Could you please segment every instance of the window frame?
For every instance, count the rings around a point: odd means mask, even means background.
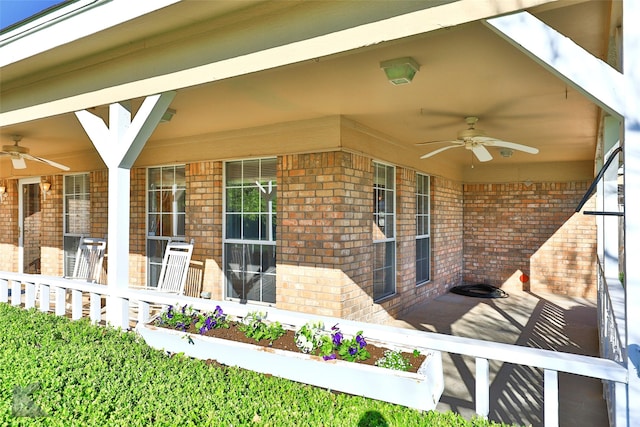
[[[146,167],[145,172],[145,250],[147,267],[146,282],[146,287],[156,287],[159,276],[165,249],[169,241],[184,241],[186,237],[186,201],[187,193],[186,164],[172,164]],[[163,210],[162,192],[170,188],[172,193],[171,210]],[[152,171],[158,171],[160,179],[160,188],[152,188],[151,177]],[[163,215],[172,217],[170,229],[170,233],[165,233],[162,225]],[[163,182],[164,172],[173,169],[171,187],[166,187]],[[180,168],[184,177],[184,185],[179,185],[176,181],[176,172]],[[178,191],[183,191],[182,197],[183,201],[182,212],[179,208],[180,203],[174,199]],[[152,197],[158,201],[158,210],[150,211]],[[183,234],[177,234],[181,229],[178,214],[183,216],[182,226]],[[152,215],[158,217],[152,220]]]
[[[396,278],[397,270],[396,234],[397,214],[396,208],[397,204],[396,180],[396,167],[382,162],[374,161],[373,166],[372,188],[373,196],[373,221],[372,225],[373,263],[372,271],[373,277],[373,289],[372,296],[375,303],[390,297],[397,293],[397,282]],[[376,255],[379,250],[384,252],[384,262],[382,266],[377,265],[379,256]],[[380,168],[384,168],[385,174],[383,179],[384,186],[380,185],[380,178],[378,174]],[[382,292],[377,292],[379,280],[382,279]],[[381,194],[383,203],[381,206],[380,199]]]
[[[91,200],[90,174],[86,172],[85,173],[69,174],[63,176],[63,265],[63,276],[71,276],[73,273],[77,250],[81,238],[89,236],[91,232],[91,210],[90,206]],[[73,213],[69,212],[68,199],[73,200],[81,200],[86,202],[86,212],[81,212],[79,216],[81,216],[80,223],[85,222],[84,227],[81,226],[82,230],[69,231],[69,222],[68,220]],[[81,178],[84,182],[80,184],[84,191],[75,191],[76,186],[75,181]],[[74,180],[74,191],[70,193],[69,182],[70,178]]]
[[[276,304],[276,263],[277,183],[277,157],[262,157],[258,158],[247,158],[225,161],[223,165],[223,234],[222,239],[223,265],[222,272],[224,287],[224,298],[228,300],[270,305]],[[250,204],[245,199],[245,195],[255,191],[262,195],[257,210],[244,210]],[[258,162],[258,175],[257,180],[261,185],[254,184],[253,178],[245,178],[245,166],[252,162]],[[229,167],[233,164],[240,164],[242,172],[238,183],[229,183]],[[248,299],[247,280],[253,281],[259,286],[258,291],[259,299]],[[257,215],[257,235],[247,236],[247,228],[250,221],[244,217]],[[235,190],[242,201],[232,210],[228,210],[230,206],[230,197],[229,190]],[[239,235],[229,236],[230,218],[239,217],[233,222],[240,226]],[[265,162],[273,162],[272,179],[268,179],[263,173]],[[273,297],[269,293],[268,286],[273,286]],[[234,284],[242,287],[239,293]]]
[[[430,233],[431,221],[431,176],[426,174],[418,173],[416,175],[416,255],[416,286],[422,285],[431,281],[431,237]],[[419,256],[419,252],[422,248],[419,244],[422,240],[426,240],[427,246],[426,251],[426,255]],[[420,265],[426,263],[427,266],[424,274],[419,274],[421,269]],[[426,190],[426,192],[419,187],[422,179],[422,185]],[[421,220],[421,218],[426,218],[426,222]],[[426,205],[426,212],[423,212],[424,208]],[[422,224],[422,234],[421,231],[421,222]]]

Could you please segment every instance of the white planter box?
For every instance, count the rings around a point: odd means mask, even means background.
[[[428,351],[427,357],[417,373],[411,373],[338,360],[325,361],[320,357],[194,334],[138,323],[136,330],[148,345],[156,349],[179,353],[199,359],[213,359],[228,366],[236,366],[246,369],[320,387],[393,403],[421,410],[434,410],[444,389],[441,353],[437,351]],[[385,345],[366,339],[371,343],[385,347]],[[185,339],[185,335],[189,336],[191,340]]]

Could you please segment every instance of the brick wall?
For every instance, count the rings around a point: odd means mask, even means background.
[[[372,292],[371,268],[372,166],[370,159],[355,154],[340,152],[282,156],[278,159],[277,250],[277,304],[279,308],[347,318],[359,318],[364,317],[372,304],[366,300]]]
[[[431,176],[431,198],[432,204],[431,208],[432,266],[432,282],[429,286],[429,298],[434,297],[444,293],[453,286],[460,284],[462,277],[463,231],[463,189],[462,184],[441,177]]]
[[[464,282],[487,283],[498,286],[523,288],[519,278],[524,272],[531,280],[523,286],[535,291],[594,298],[596,281],[595,272],[596,226],[594,217],[574,213],[575,208],[588,188],[589,182],[571,182],[565,183],[464,184]]]
[[[0,207],[0,220],[3,225],[3,231],[0,235],[0,269],[4,271],[17,271],[18,265],[18,250],[17,246],[18,236],[18,180],[5,180],[1,184],[7,186]]]
[[[129,283],[131,286],[140,287],[146,286],[147,263],[146,254],[146,168],[135,168],[130,170],[130,221],[129,250],[130,254],[129,259]],[[110,241],[121,236],[109,236]]]
[[[460,282],[462,267],[462,189],[460,184],[438,179],[432,180],[432,189],[434,222],[440,221],[433,229],[439,236],[434,241],[434,281],[416,287],[415,268],[415,199],[416,171],[396,167],[396,294],[377,303],[373,301],[372,263],[373,251],[373,190],[372,159],[360,155],[343,152],[327,153],[283,156],[280,160],[278,182],[278,217],[277,266],[278,282],[277,299],[279,308],[382,323],[445,291],[448,287]]]
[[[224,287],[221,279],[222,251],[222,220],[223,216],[222,207],[223,182],[222,161],[187,164],[185,169],[186,179],[186,239],[194,239],[195,243],[192,259],[193,269],[201,269],[192,273],[199,276],[193,279],[198,282],[192,292],[198,294],[198,290],[211,292],[212,298],[221,300],[224,296]]]
[[[40,244],[41,270],[41,274],[56,276],[64,276],[64,271],[63,264],[64,260],[63,243],[63,175],[50,176],[42,177],[42,181],[50,182],[51,186],[46,196],[41,196],[41,240]]]

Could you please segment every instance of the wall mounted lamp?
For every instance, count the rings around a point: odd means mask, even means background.
[[[47,193],[49,192],[51,185],[49,182],[45,181],[44,181],[40,183],[40,188],[42,192],[43,196],[44,199],[46,200]]]
[[[4,197],[6,193],[6,186],[4,183],[0,185],[0,202],[1,204],[4,200]]]
[[[401,85],[410,83],[413,79],[416,73],[420,69],[420,65],[411,57],[405,57],[384,61],[380,63],[380,66],[384,71],[390,83],[394,85]]]

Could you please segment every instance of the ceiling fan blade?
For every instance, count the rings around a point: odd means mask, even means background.
[[[475,140],[482,143],[486,146],[495,146],[499,147],[508,148],[532,154],[536,154],[540,151],[536,148],[511,142],[496,139],[488,137],[476,137]]]
[[[22,157],[16,156],[11,156],[11,158],[12,164],[14,169],[25,169],[26,167],[26,163]]]
[[[464,142],[459,140],[438,140],[434,141],[430,141],[417,143],[414,145],[419,146],[421,146],[433,144],[446,143],[450,144],[459,145],[461,146],[464,145]]]
[[[425,159],[433,156],[449,149],[462,147],[465,145],[461,145],[457,144],[456,145],[452,145],[440,148],[431,152],[421,156],[420,159]]]
[[[485,146],[479,143],[471,145],[471,149],[474,154],[480,162],[484,162],[489,161],[493,159],[492,155],[489,152],[485,147]]]
[[[34,156],[27,154],[26,154],[22,156],[24,157],[31,160],[32,160],[44,163],[62,170],[66,171],[70,170],[70,168],[66,166],[47,159],[42,158]]]

